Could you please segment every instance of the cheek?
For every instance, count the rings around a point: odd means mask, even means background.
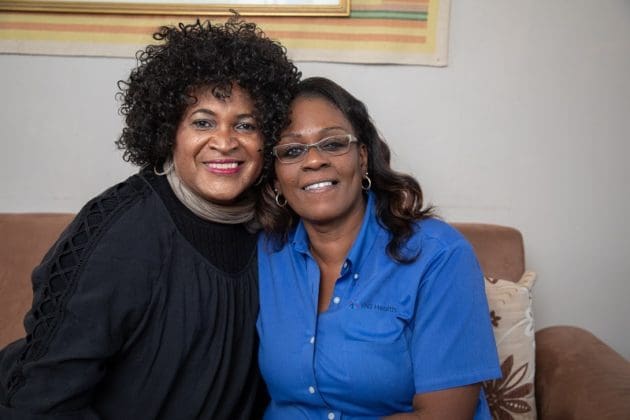
[[[181,166],[186,161],[185,156],[186,155],[185,151],[185,147],[178,141],[176,141],[173,147],[172,156],[176,166]]]
[[[364,173],[363,164],[359,155],[358,158],[347,161],[345,165],[339,166],[340,173],[341,171],[344,176],[353,180],[353,181],[357,179],[360,181],[362,178]]]
[[[285,194],[290,191],[291,186],[295,183],[294,177],[291,174],[290,168],[283,165],[277,164],[275,165],[276,179],[275,184],[274,184],[277,189]]]
[[[184,160],[193,159],[199,150],[202,145],[200,141],[193,136],[184,129],[179,129],[176,134],[175,140],[173,148],[173,158],[176,160]]]
[[[264,146],[262,140],[252,142],[252,144],[247,147],[247,152],[249,155],[252,162],[252,166],[254,170],[258,175],[262,172],[264,165],[264,156],[263,152]]]
[[[264,161],[262,157],[262,156],[256,160],[253,160],[252,171],[255,177],[259,177],[262,173],[264,165]]]

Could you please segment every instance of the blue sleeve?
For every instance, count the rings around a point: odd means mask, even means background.
[[[440,249],[434,253],[426,266],[420,281],[413,323],[411,345],[416,393],[422,393],[471,384],[501,376],[498,359],[483,282],[483,276],[471,246],[462,238],[445,245],[441,244]]]

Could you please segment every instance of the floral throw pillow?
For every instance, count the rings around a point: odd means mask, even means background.
[[[534,395],[535,349],[534,322],[532,312],[532,297],[531,292],[536,276],[534,272],[526,272],[517,283],[501,279],[485,278],[485,286],[493,329],[502,371],[502,378],[484,382],[483,387],[494,420],[526,420],[536,419],[536,408]]]

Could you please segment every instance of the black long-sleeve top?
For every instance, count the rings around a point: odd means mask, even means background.
[[[255,238],[240,225],[226,225],[207,222],[195,216],[176,199],[164,178],[143,172],[111,188],[86,204],[33,272],[34,302],[25,319],[26,337],[11,344],[0,352],[0,419],[249,419],[259,417],[264,394],[256,362],[257,344],[255,325],[258,308],[257,273]]]

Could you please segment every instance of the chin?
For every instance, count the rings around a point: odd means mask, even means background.
[[[341,219],[342,215],[337,212],[333,213],[329,212],[316,212],[318,213],[308,212],[310,213],[303,216],[299,216],[313,224],[325,224],[334,222]]]
[[[212,203],[223,205],[229,205],[234,203],[240,199],[243,195],[247,189],[235,188],[213,189],[204,188],[206,189],[201,188],[196,190],[196,193],[202,198]],[[207,185],[214,185],[221,184],[223,181],[214,180],[212,183],[208,183]]]

